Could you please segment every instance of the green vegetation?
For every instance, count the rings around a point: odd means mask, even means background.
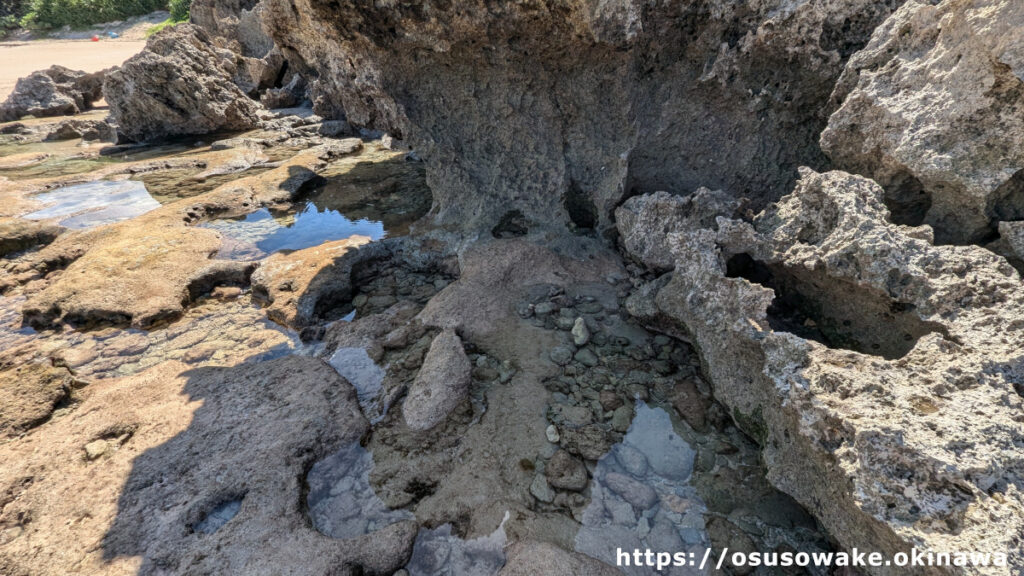
[[[168,0],[169,8],[172,20],[176,22],[181,22],[189,19],[189,13],[192,0]]]
[[[73,27],[84,27],[94,24],[108,22],[145,14],[158,10],[168,9],[168,0],[25,0],[22,6],[24,13],[20,21],[21,25],[28,28],[58,28],[67,25]]]
[[[146,38],[148,38],[166,28],[171,27],[181,22],[178,22],[171,18],[168,19],[153,26],[146,30],[145,34]]]

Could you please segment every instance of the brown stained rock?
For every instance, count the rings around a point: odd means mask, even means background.
[[[687,378],[678,382],[673,390],[671,400],[673,406],[683,419],[696,431],[705,431],[707,427],[707,410],[710,403],[699,391],[695,380],[691,378]]]
[[[191,300],[218,285],[245,285],[253,268],[249,263],[218,260],[214,257],[220,245],[220,233],[191,225],[208,215],[224,216],[245,214],[262,206],[291,200],[305,182],[331,158],[358,150],[361,145],[358,140],[345,140],[314,148],[296,155],[277,168],[258,175],[241,178],[202,195],[168,204],[131,220],[63,236],[36,255],[39,261],[66,262],[68,267],[54,281],[30,298],[23,311],[26,321],[37,326],[47,326],[58,320],[79,324],[88,324],[101,321],[143,327],[178,316]]]
[[[1024,6],[1017,0],[942,1],[909,0],[876,30],[869,44],[849,60],[833,95],[836,109],[820,139],[823,150],[832,158],[834,167],[872,177],[886,189],[886,201],[898,223],[931,225],[941,243],[977,242],[992,234],[997,220],[1018,220],[1024,217],[1024,65],[1019,46],[1024,42]]]
[[[329,301],[347,299],[351,290],[351,266],[345,266],[339,260],[348,252],[370,242],[371,238],[363,236],[352,237],[293,252],[274,254],[267,258],[253,274],[251,279],[254,293],[257,298],[267,303],[266,311],[269,318],[277,323],[294,328],[302,328],[315,321],[320,306],[326,305]]]
[[[50,417],[59,404],[70,396],[72,385],[72,375],[65,369],[34,363],[0,371],[0,436],[16,436],[27,431],[44,422]]]
[[[694,341],[718,401],[722,402],[738,426],[761,444],[770,482],[805,506],[842,545],[892,554],[913,545],[1009,553],[1010,574],[1020,570],[1021,548],[1014,535],[1024,528],[1024,500],[1013,487],[1024,465],[1018,446],[1024,441],[1021,422],[1023,369],[1019,344],[1024,338],[1024,299],[1018,274],[1004,259],[978,247],[932,246],[929,230],[888,223],[882,189],[872,181],[840,172],[818,174],[806,169],[795,190],[749,222],[720,217],[717,231],[683,218],[665,230],[623,230],[623,235],[643,233],[664,237],[676,259],[674,271],[634,293],[626,308],[646,322]],[[870,573],[887,576],[907,573],[899,569],[880,567]]]
[[[277,574],[284,565],[294,575],[390,573],[407,563],[418,526],[406,521],[353,540],[334,540],[315,531],[302,509],[304,474],[314,462],[361,438],[367,427],[352,387],[323,362],[307,357],[291,356],[272,361],[229,368],[190,369],[181,363],[168,361],[134,377],[95,383],[77,411],[42,427],[19,443],[0,446],[0,494],[7,494],[0,517],[4,528],[21,526],[20,534],[0,547],[0,570],[14,566],[37,576],[56,576],[78,571],[116,575],[159,573],[174,565],[178,571],[202,573]],[[192,531],[215,507],[234,498],[242,501],[237,513],[212,534]]]
[[[434,338],[405,400],[403,404],[403,413],[406,424],[413,430],[430,430],[445,420],[451,412],[468,398],[472,367],[465,353],[461,340],[453,330],[449,329],[443,331]]]
[[[49,223],[15,218],[0,217],[0,257],[52,242],[63,232],[63,228]]]

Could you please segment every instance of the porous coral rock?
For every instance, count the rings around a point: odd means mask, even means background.
[[[850,59],[832,97],[838,106],[821,137],[822,148],[839,168],[872,177],[886,188],[888,201],[900,223],[931,224],[940,243],[978,242],[994,233],[997,220],[1024,220],[1024,7],[1018,0],[910,0],[877,29],[868,45]]]
[[[627,308],[649,322],[695,342],[718,399],[726,405],[738,425],[761,444],[771,482],[806,506],[844,547],[895,553],[913,546],[931,550],[975,550],[1008,555],[1010,567],[920,570],[924,573],[1014,574],[1024,566],[1024,551],[1016,537],[1024,527],[1024,498],[1019,489],[1024,461],[1017,447],[1024,439],[1021,391],[1024,381],[1022,298],[1019,275],[1001,258],[977,247],[932,246],[928,229],[890,224],[881,188],[870,180],[840,172],[820,174],[806,170],[793,193],[749,222],[719,217],[716,231],[681,218],[667,236],[676,260],[675,270],[632,296]],[[878,567],[871,574],[906,574],[905,568]]]

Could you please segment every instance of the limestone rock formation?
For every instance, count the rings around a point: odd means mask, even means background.
[[[0,370],[0,436],[16,436],[47,420],[58,406],[71,396],[72,377],[66,369],[36,363]]]
[[[188,23],[168,28],[150,38],[144,51],[128,60],[118,69],[107,76],[103,90],[113,118],[128,138],[140,141],[180,134],[203,134],[220,130],[243,130],[257,127],[262,107],[235,83],[236,77],[247,74],[245,70],[239,71],[234,52],[216,46],[204,30]]]
[[[50,116],[73,115],[90,109],[95,102],[102,98],[102,85],[106,71],[94,73],[73,70],[55,65],[48,69],[35,72],[27,77],[19,79],[13,92],[0,107],[0,122],[14,121],[24,116],[46,117]]]
[[[694,342],[708,371],[716,398],[725,404],[738,425],[761,444],[771,482],[806,506],[844,546],[895,553],[913,546],[935,550],[980,550],[1007,554],[1011,571],[968,571],[1008,575],[1024,568],[1024,551],[1015,536],[1024,528],[1024,500],[1018,488],[1024,465],[1018,446],[1024,439],[1021,418],[1024,363],[1019,344],[1024,336],[1020,277],[1002,258],[977,247],[932,246],[930,229],[889,224],[881,187],[866,179],[840,172],[818,174],[807,169],[793,192],[749,222],[720,216],[714,229],[686,216],[676,220],[666,238],[675,257],[675,270],[634,293],[628,309],[651,324]],[[652,195],[635,200],[633,211],[657,210],[662,199]],[[872,574],[905,574],[904,569],[878,568]],[[623,237],[646,232],[623,228]],[[663,228],[645,233],[667,236]]]
[[[0,493],[6,494],[0,525],[20,532],[0,548],[0,572],[7,574],[60,575],[79,570],[112,575],[178,573],[276,574],[285,566],[291,574],[389,574],[409,561],[417,524],[405,521],[353,540],[331,539],[315,531],[299,504],[304,495],[303,474],[318,460],[359,440],[367,429],[353,387],[322,361],[307,357],[291,356],[267,362],[242,364],[234,368],[191,368],[179,362],[163,363],[134,377],[91,384],[79,408],[17,443],[0,446]],[[117,405],[116,415],[104,408]]]
[[[63,231],[61,227],[48,223],[17,218],[0,217],[0,257],[41,245],[48,244],[57,238]]]
[[[413,430],[429,430],[444,421],[452,411],[468,398],[472,367],[466,355],[461,341],[454,330],[446,329],[434,338],[415,379],[403,404],[403,414],[407,425]]]
[[[35,257],[40,262],[58,261],[68,266],[56,279],[29,299],[23,310],[24,318],[34,326],[45,327],[61,321],[84,325],[101,322],[142,327],[177,317],[191,300],[219,285],[245,285],[255,267],[253,263],[223,260],[214,257],[221,245],[221,235],[213,229],[190,226],[211,213],[221,215],[244,214],[264,206],[293,199],[299,188],[332,158],[358,150],[362,143],[353,139],[313,148],[286,161],[271,171],[230,182],[208,193],[167,204],[134,219],[73,234],[64,234]]]
[[[315,320],[322,308],[330,303],[351,299],[351,284],[352,262],[340,262],[346,253],[370,242],[370,238],[365,236],[355,236],[348,238],[289,253],[274,254],[267,258],[253,274],[251,280],[255,296],[268,304],[267,314],[270,319],[281,324],[295,328],[303,328]]]
[[[428,177],[436,195],[436,215],[441,222],[489,230],[514,211],[537,226],[609,230],[611,211],[626,195],[661,190],[680,193],[704,184],[763,202],[779,197],[795,179],[797,165],[824,162],[816,141],[825,119],[819,116],[846,57],[866,42],[872,30],[900,0],[772,0],[757,3],[711,2],[654,3],[635,0],[596,3],[559,0],[495,5],[481,0],[431,1],[414,4],[315,0],[264,0],[268,28],[293,68],[309,78],[318,115],[345,115],[351,125],[383,130],[413,146],[429,163]]]
[[[836,167],[872,177],[886,188],[887,201],[897,222],[911,224],[930,223],[941,243],[979,242],[994,235],[998,221],[1024,219],[1024,59],[1024,5],[1014,0],[910,0],[878,28],[868,45],[850,59],[832,97],[838,107],[820,140]]]
[[[506,564],[500,572],[498,576],[614,576],[620,574],[618,570],[608,565],[582,554],[567,552],[551,544],[538,542],[527,542],[514,545],[508,549],[506,556]]]

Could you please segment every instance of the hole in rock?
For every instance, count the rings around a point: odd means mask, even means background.
[[[999,187],[994,193],[995,201],[993,208],[994,226],[1000,221],[1013,221],[1024,220],[1024,170],[1019,170],[1010,179]]]
[[[891,184],[886,187],[884,201],[891,214],[890,219],[895,224],[915,227],[924,224],[926,216],[932,205],[931,195],[925,190],[921,182],[914,176],[907,174],[895,178]]]
[[[778,265],[770,265],[756,260],[747,254],[737,254],[727,261],[727,276],[744,279],[771,289],[775,292],[775,297],[768,309],[769,324],[774,331],[788,332],[809,340],[813,340],[832,348],[845,349],[889,359],[897,359],[906,355],[921,337],[932,332],[944,332],[940,325],[921,320],[913,312],[913,305],[899,302],[846,281],[829,277],[818,271],[798,270]]]
[[[492,237],[504,239],[525,236],[528,232],[528,223],[523,213],[518,210],[512,210],[504,214],[492,230]]]
[[[576,182],[572,182],[564,197],[564,207],[568,214],[572,226],[578,231],[590,230],[596,228],[599,221],[599,217],[597,208],[590,197]]]

